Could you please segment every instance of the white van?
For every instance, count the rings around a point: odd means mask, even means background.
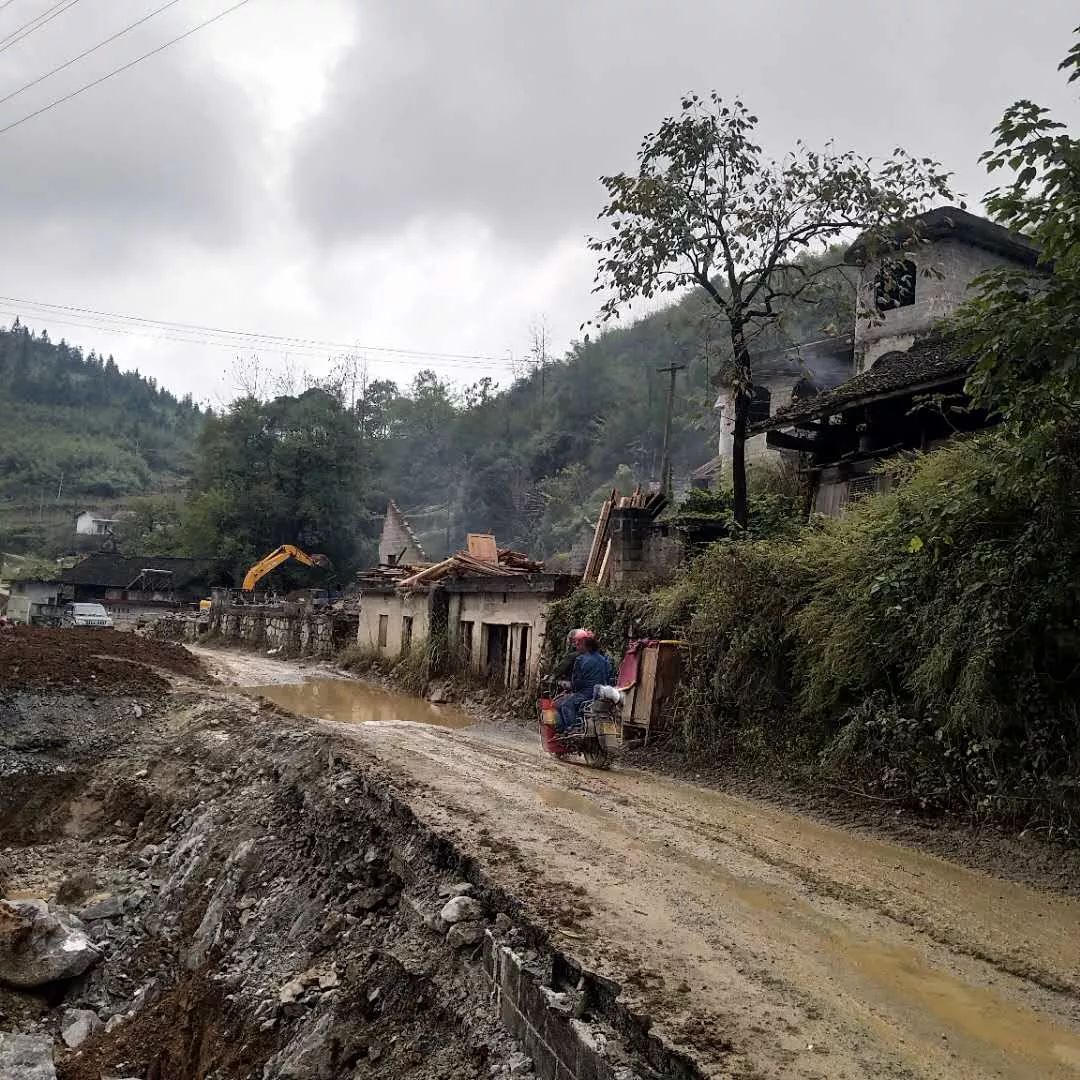
[[[62,627],[81,627],[112,628],[114,624],[112,619],[101,603],[69,603],[64,609],[62,620]]]

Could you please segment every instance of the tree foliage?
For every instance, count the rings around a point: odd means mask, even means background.
[[[54,344],[45,332],[37,336],[17,321],[9,330],[0,329],[0,398],[5,406],[0,455],[0,495],[14,502],[63,499],[101,500],[149,490],[173,482],[191,470],[191,444],[203,421],[203,414],[189,397],[179,400],[136,372],[122,372],[112,357],[87,356],[64,341]]]
[[[606,295],[599,313],[604,322],[633,300],[691,287],[703,290],[732,346],[729,380],[735,402],[733,458],[734,512],[739,526],[747,525],[747,493],[744,454],[748,405],[753,387],[751,343],[763,325],[775,321],[792,303],[815,303],[822,278],[837,270],[837,262],[819,259],[809,263],[799,256],[824,254],[832,244],[855,229],[867,233],[870,245],[883,241],[899,224],[925,209],[935,197],[948,197],[947,175],[931,159],[914,157],[900,149],[881,163],[827,145],[821,152],[799,143],[781,162],[769,160],[753,139],[758,120],[739,99],[727,104],[714,92],[704,99],[692,93],[682,99],[680,115],[668,117],[642,141],[636,174],[619,173],[601,178],[609,197],[599,216],[610,224],[610,235],[589,242],[598,259],[595,291]]]
[[[976,293],[958,315],[958,335],[968,353],[978,362],[967,386],[977,404],[991,408],[1021,432],[1075,415],[1080,399],[1080,142],[1048,110],[1025,99],[1011,106],[995,129],[996,144],[982,156],[992,174],[1006,169],[1013,174],[1011,181],[989,193],[987,208],[1002,224],[1028,235],[1041,248],[1039,275],[1011,268],[983,275],[975,284]],[[1074,45],[1060,66],[1071,82],[1080,79],[1080,44]]]
[[[283,543],[292,543],[309,552],[326,554],[343,576],[365,555],[369,557],[377,519],[367,499],[369,462],[355,412],[335,393],[315,386],[296,396],[282,396],[266,402],[247,397],[234,402],[223,416],[209,418],[200,437],[186,532],[186,546],[203,554],[216,554],[242,568]]]

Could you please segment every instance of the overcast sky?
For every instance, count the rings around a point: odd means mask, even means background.
[[[842,0],[378,0],[252,0],[215,24],[78,97],[0,136],[0,296],[73,307],[359,346],[374,375],[406,381],[427,361],[370,350],[378,346],[485,357],[523,356],[529,346],[529,323],[544,315],[558,352],[594,312],[592,262],[584,243],[603,199],[597,176],[633,166],[637,142],[692,89],[741,96],[761,116],[764,148],[778,157],[798,138],[883,155],[897,145],[944,162],[974,208],[988,184],[976,160],[1003,108],[1018,97],[1034,98],[1075,124],[1077,100],[1056,70],[1079,20],[1075,0],[910,0],[888,3]],[[171,388],[217,404],[233,395],[235,348],[103,332],[86,314],[53,314],[0,299],[0,323],[18,311],[29,325],[112,354]],[[23,41],[2,39],[53,5],[49,0],[10,0],[0,11],[0,98],[158,7],[166,0],[81,0]],[[235,0],[178,0],[168,10],[59,74],[0,104],[0,128],[224,10]],[[512,374],[505,364],[476,359],[432,364],[457,382]],[[329,349],[292,350],[289,359],[263,348],[261,363],[324,372]]]

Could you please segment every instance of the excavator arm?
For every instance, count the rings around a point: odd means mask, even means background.
[[[330,563],[329,559],[324,555],[319,554],[309,555],[293,545],[285,544],[269,554],[250,567],[246,574],[243,582],[242,589],[249,592],[253,590],[260,579],[286,561],[291,558],[309,566],[329,567]]]

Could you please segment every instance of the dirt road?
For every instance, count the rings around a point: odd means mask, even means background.
[[[563,948],[595,971],[620,983],[624,1000],[654,1019],[654,1027],[714,1076],[851,1078],[879,1077],[986,1078],[1080,1077],[1080,902],[1008,883],[912,850],[815,823],[766,805],[631,770],[589,771],[543,758],[533,740],[479,727],[456,731],[417,723],[331,723],[361,755],[394,778],[419,817],[474,853],[487,874],[512,892]]]

